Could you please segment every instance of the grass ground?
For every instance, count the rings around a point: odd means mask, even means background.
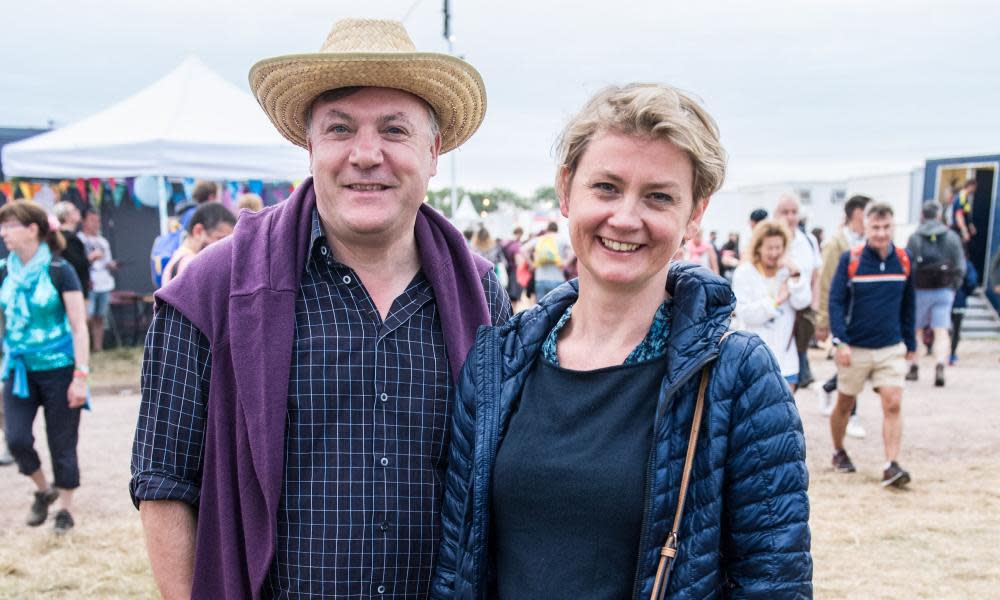
[[[904,401],[904,452],[900,462],[914,475],[909,491],[888,491],[878,484],[883,461],[879,434],[880,412],[876,397],[868,390],[861,396],[860,413],[869,433],[866,440],[850,440],[848,448],[860,471],[854,475],[833,474],[828,465],[830,454],[827,421],[820,415],[815,391],[803,390],[796,395],[808,440],[815,595],[819,599],[976,598],[997,597],[1000,563],[996,560],[1000,526],[1000,341],[963,342],[961,365],[948,371],[948,386],[942,389],[930,386],[931,364],[924,359],[922,381],[907,386]],[[82,419],[80,450],[83,484],[75,498],[77,527],[65,538],[54,538],[49,524],[32,530],[22,524],[30,499],[30,484],[11,467],[0,468],[0,598],[157,598],[147,560],[138,516],[127,495],[132,432],[138,407],[137,382],[140,355],[134,350],[94,357],[95,388],[109,391],[95,397],[95,410]],[[832,373],[833,365],[816,353],[812,360],[818,378]],[[47,466],[41,418],[35,425],[39,450]]]

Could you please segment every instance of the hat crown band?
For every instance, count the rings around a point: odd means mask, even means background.
[[[345,19],[335,24],[320,50],[323,53],[370,53],[415,52],[416,48],[406,31],[400,23],[392,21],[367,19]]]

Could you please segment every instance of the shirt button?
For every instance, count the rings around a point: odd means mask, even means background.
[[[321,249],[321,253],[324,257],[325,256],[328,254],[328,250],[326,246],[322,246]]]
[[[380,461],[380,463],[383,467],[387,467],[388,466],[390,461],[388,457],[382,457]]]
[[[381,402],[385,402],[388,400],[388,396],[387,393],[384,392],[380,394],[379,398]]]
[[[344,284],[350,284],[351,282],[351,277],[347,275],[343,276],[342,280]]]
[[[379,585],[376,590],[378,594],[384,594],[386,590],[385,586],[383,585]]]
[[[389,525],[388,521],[382,521],[379,526],[379,529],[383,532],[387,532],[389,529]]]

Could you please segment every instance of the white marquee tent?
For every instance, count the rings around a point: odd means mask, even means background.
[[[2,162],[6,176],[41,178],[118,178],[142,176],[183,177],[216,180],[236,180],[295,181],[308,173],[308,159],[305,151],[284,139],[274,128],[252,95],[219,76],[195,57],[189,57],[163,78],[128,98],[77,123],[3,147]],[[165,197],[160,202],[161,214],[165,215]]]
[[[9,176],[47,178],[159,176],[241,180],[292,180],[301,178],[308,170],[306,153],[280,136],[251,95],[213,72],[197,58],[189,57],[163,78],[126,99],[77,123],[3,147],[4,172]]]

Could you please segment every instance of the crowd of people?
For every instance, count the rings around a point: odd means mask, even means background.
[[[82,213],[77,205],[68,201],[57,202],[50,213],[33,201],[12,201],[0,208],[0,235],[9,254],[0,264],[0,309],[3,315],[3,404],[0,408],[0,467],[16,464],[19,472],[30,478],[36,489],[25,523],[36,527],[46,522],[51,504],[59,503],[53,529],[60,535],[75,527],[70,502],[80,482],[77,448],[81,410],[89,408],[90,354],[102,351],[118,263],[113,257],[109,241],[101,233],[101,213],[91,208]],[[166,267],[163,285],[179,275],[191,258],[210,244],[231,234],[237,218],[232,211],[216,201],[217,183],[200,182],[194,187],[193,202],[177,206],[176,225],[186,230]],[[47,479],[34,446],[33,423],[40,409],[44,416],[46,436],[52,462],[52,480]],[[262,208],[259,197],[240,198],[240,206],[252,211]]]
[[[334,26],[320,53],[264,59],[250,70],[250,87],[279,133],[308,150],[311,174],[287,200],[262,212],[252,197],[239,220],[215,201],[215,184],[198,184],[191,206],[178,206],[178,234],[154,243],[154,273],[163,280],[146,340],[129,490],[142,522],[153,574],[163,597],[592,598],[718,598],[727,589],[746,597],[805,598],[813,594],[804,434],[793,394],[814,384],[807,349],[830,340],[838,368],[828,408],[835,470],[856,470],[844,447],[859,395],[869,381],[881,398],[885,457],[882,485],[902,487],[911,477],[901,466],[903,381],[916,375],[917,329],[931,328],[938,386],[959,338],[947,329],[962,318],[954,290],[970,291],[962,244],[976,234],[968,218],[975,188],[954,201],[953,230],[938,225],[932,204],[906,249],[893,245],[893,207],[858,195],[846,202],[844,219],[828,237],[805,231],[797,196],[781,195],[772,210],[753,210],[749,243],[702,234],[701,222],[727,171],[718,125],[694,97],[668,85],[636,83],[602,89],[566,124],[559,138],[556,192],[568,236],[552,221],[529,236],[520,228],[501,241],[483,226],[461,233],[423,200],[440,156],[465,144],[485,117],[485,89],[476,68],[451,56],[416,52],[402,23],[345,18]],[[96,217],[62,205],[56,223],[29,201],[0,207],[0,233],[9,250],[0,296],[5,322],[3,375],[7,441],[18,467],[37,487],[27,524],[39,526],[57,500],[56,531],[73,527],[70,501],[79,481],[76,447],[81,409],[88,402],[89,351],[99,349],[114,263]],[[37,408],[45,410],[54,481],[44,476],[30,433]]]
[[[755,209],[750,216],[752,236],[741,263],[731,274],[732,288],[737,300],[733,327],[757,333],[767,344],[793,392],[813,383],[807,352],[808,346],[828,341],[838,372],[822,385],[822,414],[830,418],[834,470],[850,473],[856,469],[845,449],[845,437],[865,438],[866,432],[857,415],[857,398],[868,381],[880,398],[883,416],[882,432],[885,457],[882,485],[900,487],[907,485],[912,477],[898,462],[902,444],[902,399],[905,381],[918,381],[917,340],[922,339],[935,360],[934,386],[945,386],[945,366],[956,364],[963,312],[979,278],[968,256],[968,244],[976,230],[962,218],[970,214],[976,183],[971,179],[953,201],[926,201],[921,210],[921,223],[903,247],[893,244],[895,215],[892,207],[858,194],[845,201],[843,222],[836,225],[823,245],[799,223],[799,202],[793,195],[784,195],[776,202],[771,220],[766,209]],[[734,254],[733,246],[716,251],[722,259]],[[951,207],[951,218],[944,218],[941,204]]]

